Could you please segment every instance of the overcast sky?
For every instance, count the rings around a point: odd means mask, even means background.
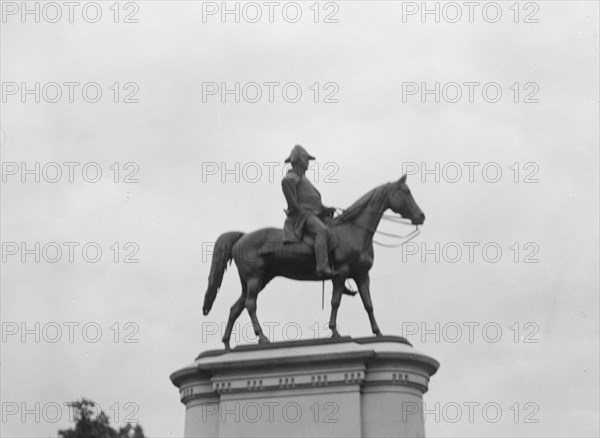
[[[231,14],[221,17],[220,3],[137,1],[116,8],[102,2],[97,23],[95,7],[70,9],[39,4],[39,24],[34,14],[21,15],[21,3],[3,2],[1,40],[2,278],[2,436],[47,437],[71,425],[65,403],[83,397],[96,400],[113,420],[138,419],[149,436],[182,436],[185,410],[168,376],[207,349],[221,348],[222,325],[241,290],[234,266],[228,271],[210,316],[202,317],[201,310],[210,264],[210,245],[224,231],[283,225],[285,201],[280,186],[284,160],[296,142],[318,158],[308,175],[322,193],[324,204],[345,208],[375,186],[398,179],[406,170],[413,195],[427,217],[420,236],[402,249],[376,248],[371,291],[380,328],[385,334],[406,335],[416,348],[442,363],[425,396],[426,408],[441,412],[427,417],[428,436],[599,436],[598,321],[598,218],[599,178],[598,2],[569,1],[502,3],[474,8],[429,2],[441,15],[421,15],[421,2],[336,2],[277,6],[270,21],[268,6],[240,6],[239,24]],[[326,307],[321,310],[321,284],[275,279],[258,300],[258,316],[275,340],[328,336],[330,285],[326,285]],[[342,335],[369,336],[371,328],[359,298],[343,297],[338,320]],[[239,343],[255,343],[246,311],[239,319]],[[411,229],[382,222],[381,231],[404,234]],[[467,404],[479,403],[470,422]],[[455,405],[462,407],[462,416],[456,421]]]

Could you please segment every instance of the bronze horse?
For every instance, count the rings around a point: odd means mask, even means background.
[[[231,308],[227,326],[222,340],[228,351],[233,325],[245,307],[248,311],[259,343],[270,342],[262,330],[256,315],[256,302],[258,293],[276,276],[306,281],[323,280],[316,275],[314,252],[309,243],[282,244],[282,230],[277,228],[264,228],[251,233],[231,232],[222,234],[216,242],[202,314],[208,315],[221,285],[227,263],[234,259],[238,269],[243,293]],[[330,228],[334,246],[331,259],[339,275],[331,279],[333,286],[329,326],[333,337],[340,337],[336,324],[337,314],[343,293],[348,293],[344,282],[350,278],[356,282],[363,304],[368,314],[373,334],[383,336],[375,320],[370,293],[370,282],[369,273],[374,261],[373,236],[384,212],[389,209],[417,225],[424,224],[425,216],[411,195],[404,176],[397,181],[379,186],[362,197],[340,215],[331,221]]]

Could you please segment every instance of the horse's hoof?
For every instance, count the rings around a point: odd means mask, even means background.
[[[228,343],[224,343],[225,350],[226,352],[230,352],[231,350],[229,343],[227,342]]]
[[[339,332],[335,331],[332,334],[331,338],[341,338],[341,336]]]
[[[382,337],[383,335],[380,330],[378,330],[374,332],[375,336],[378,337]]]
[[[259,344],[269,344],[270,342],[270,341],[266,336],[262,335],[259,338]]]
[[[342,293],[346,295],[353,296],[357,295],[358,292],[356,291],[351,290],[344,286]]]

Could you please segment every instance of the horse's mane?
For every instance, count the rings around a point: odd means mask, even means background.
[[[385,190],[389,184],[383,184],[368,192],[355,202],[340,215],[332,220],[332,225],[335,225],[354,222],[364,209],[372,202],[376,201],[376,202],[380,201],[382,197],[387,196],[387,190]]]

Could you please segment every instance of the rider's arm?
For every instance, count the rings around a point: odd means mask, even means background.
[[[300,207],[297,200],[296,184],[298,184],[300,177],[291,169],[287,174],[282,181],[282,189],[288,205],[288,213],[300,212]]]

